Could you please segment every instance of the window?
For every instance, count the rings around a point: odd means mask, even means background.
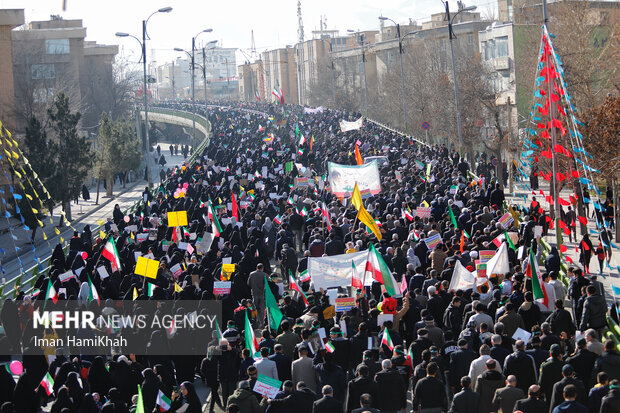
[[[36,64],[31,66],[31,71],[32,79],[55,79],[55,68],[53,64]]]
[[[472,45],[473,43],[473,34],[468,34],[467,39],[467,43],[468,45]]]
[[[70,54],[70,48],[69,39],[45,39],[46,54]]]
[[[500,37],[496,38],[496,50],[495,57],[501,57],[508,56],[508,37],[506,36],[502,36],[504,37]]]
[[[55,96],[55,89],[53,88],[41,88],[39,89],[35,89],[33,92],[33,96],[35,103],[44,103],[49,102],[54,100]]]

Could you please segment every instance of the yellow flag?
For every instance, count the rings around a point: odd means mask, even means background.
[[[427,207],[429,207],[429,205],[426,200],[423,200],[422,205],[422,206]]]
[[[351,202],[359,212],[361,206],[362,208],[363,206],[363,202],[359,188],[356,181],[356,183],[354,189],[351,196]]]
[[[18,172],[17,171],[17,170],[12,171],[16,174],[14,175],[18,175],[16,176],[21,179],[22,177],[22,175]]]
[[[175,282],[174,284],[174,288],[175,292],[181,292],[183,291],[181,287],[180,287],[178,283]]]
[[[47,237],[44,231],[43,234],[43,239],[46,240],[47,240]]]
[[[379,228],[376,223],[374,219],[366,210],[363,206],[358,210],[357,219],[365,224],[374,234],[379,241],[383,238]]]
[[[138,297],[138,293],[136,287],[134,287],[133,292],[133,300],[136,300]]]
[[[61,243],[64,243],[64,239],[65,238],[61,237],[60,238]]]
[[[58,228],[56,228],[54,229],[54,230],[57,236],[58,234],[59,236],[60,232]]]
[[[32,196],[28,195],[30,194],[25,194],[27,198],[31,201],[33,200]]]
[[[106,237],[106,233],[104,231],[100,231],[100,237],[101,239],[105,239]]]
[[[99,226],[104,226],[105,222],[103,219],[99,219],[98,218],[97,223]]]
[[[36,220],[38,221],[38,224],[41,228],[44,227],[44,223],[40,220]]]

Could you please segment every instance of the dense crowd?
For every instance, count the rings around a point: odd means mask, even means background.
[[[118,207],[105,225],[104,234],[92,234],[88,227],[70,240],[67,254],[58,245],[51,258],[51,268],[34,283],[38,294],[19,293],[16,299],[4,302],[0,315],[5,334],[0,340],[0,354],[23,353],[23,372],[16,382],[8,370],[0,369],[0,413],[33,413],[49,403],[53,413],[159,412],[169,398],[171,411],[194,413],[221,408],[229,412],[400,412],[409,408],[422,413],[522,412],[527,413],[620,412],[620,356],[613,341],[601,341],[608,311],[601,282],[575,265],[561,275],[560,253],[553,247],[543,260],[540,236],[549,230],[548,213],[534,200],[526,207],[509,208],[515,225],[499,222],[509,209],[488,157],[480,155],[470,164],[451,148],[421,144],[367,121],[360,129],[341,133],[339,120],[356,120],[360,115],[327,110],[306,114],[300,107],[209,107],[206,112],[213,129],[206,151],[164,176],[160,187],[145,191],[138,211],[126,217]],[[112,300],[140,301],[167,300],[180,308],[186,300],[217,301],[222,306],[221,333],[215,331],[211,341],[155,334],[146,341],[144,354],[87,354],[80,348],[38,348],[31,318],[33,305],[41,305],[52,286],[61,300],[76,300],[96,311],[111,310]],[[336,312],[333,293],[317,288],[305,277],[309,259],[365,251],[373,244],[400,288],[392,297],[379,280],[338,289],[338,297],[355,297],[355,307]],[[380,166],[381,192],[364,200],[366,209],[378,223],[381,239],[358,220],[356,207],[328,191],[327,162],[356,165],[356,145],[362,156],[385,156],[389,162]],[[483,253],[501,248],[507,251],[509,268],[465,289],[450,288],[455,272],[476,273]],[[156,341],[163,346],[174,346],[187,339],[200,356],[149,354]],[[143,276],[134,273],[137,257],[149,255],[160,263],[148,289]],[[277,394],[268,397],[254,391],[260,375],[281,381]],[[102,254],[108,237],[114,238],[121,264],[119,271]],[[169,211],[187,211],[188,224],[182,231],[168,225]],[[265,314],[273,295],[284,318],[276,327]],[[230,293],[214,295],[214,281],[231,280]],[[211,390],[208,400],[201,400],[194,387],[199,379]],[[532,282],[531,256],[540,261],[541,282]],[[50,395],[41,384],[48,372],[54,381]],[[198,252],[208,232],[215,237],[207,250]],[[430,249],[425,241],[439,233],[442,241]],[[430,208],[429,216],[422,217],[414,211],[423,206]],[[259,348],[250,345],[247,319]],[[235,264],[233,274],[223,273],[222,264]],[[545,290],[545,299],[537,299],[537,286]],[[139,384],[144,411],[137,405]],[[76,275],[60,282],[67,270]],[[307,178],[311,185],[300,185],[300,178]],[[43,333],[52,336],[58,333],[48,328]],[[101,265],[109,276],[102,278]],[[93,300],[93,289],[101,300]]]

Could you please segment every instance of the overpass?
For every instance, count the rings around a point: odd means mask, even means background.
[[[192,137],[193,121],[193,115],[191,112],[179,110],[149,106],[148,117],[150,122],[166,123],[181,126],[185,128],[187,133]],[[210,131],[210,125],[208,120],[204,117],[196,113],[195,117],[196,133],[197,131],[196,140],[203,141]],[[140,109],[140,119],[144,121],[144,111]]]
[[[36,263],[32,253],[23,249],[24,252],[13,259],[3,264],[5,266],[14,261],[21,260],[24,268],[30,267],[26,270],[17,274],[7,271],[6,279],[0,286],[0,299],[14,298],[17,291],[23,291],[30,294],[33,290],[34,284],[40,274],[49,272],[50,266],[50,261],[51,255],[40,261],[41,267]],[[192,127],[192,113],[180,110],[157,108],[149,108],[149,121],[168,123],[186,127],[191,131]],[[204,117],[196,114],[196,124],[197,138],[201,140],[198,146],[196,146],[193,154],[186,160],[187,164],[192,162],[203,153],[205,148],[209,145],[211,129],[211,123]],[[134,213],[142,200],[138,198],[135,203],[122,212],[126,215]],[[96,237],[104,228],[95,224],[90,223],[92,234]],[[62,249],[67,253],[68,245],[66,242]],[[144,119],[144,112],[140,111],[141,118]],[[149,156],[149,161],[153,158]],[[65,238],[71,238],[65,235]]]

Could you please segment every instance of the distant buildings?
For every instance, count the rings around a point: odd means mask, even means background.
[[[117,46],[100,45],[91,41],[85,41],[86,29],[82,24],[82,20],[65,20],[53,15],[50,21],[31,21],[24,30],[11,30],[15,105],[16,131],[23,131],[30,115],[43,115],[58,92],[62,91],[69,97],[73,108],[83,113],[82,126],[89,126],[97,123],[106,99],[104,95],[110,91],[113,81],[113,62],[118,50]]]

